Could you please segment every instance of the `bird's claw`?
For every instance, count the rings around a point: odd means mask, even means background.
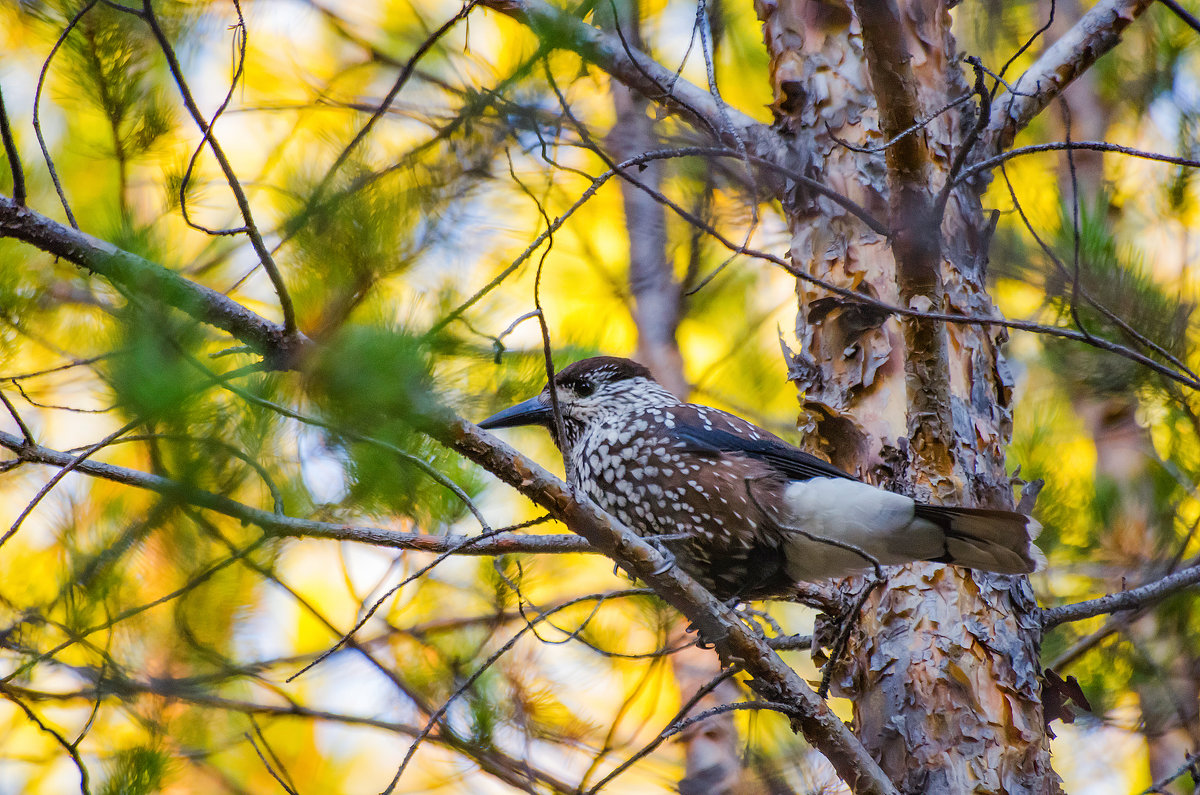
[[[676,565],[677,561],[674,555],[661,540],[655,538],[651,538],[646,540],[660,555],[664,559],[651,573],[656,576],[664,574]]]

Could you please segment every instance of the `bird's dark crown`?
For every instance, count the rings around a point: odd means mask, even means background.
[[[644,366],[629,359],[611,356],[598,356],[574,362],[556,374],[554,383],[557,387],[569,389],[574,392],[581,395],[601,385],[639,378],[653,380],[650,370]]]

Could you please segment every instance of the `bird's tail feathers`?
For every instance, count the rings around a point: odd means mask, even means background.
[[[1040,524],[1031,517],[1016,512],[991,509],[960,508],[918,504],[916,508],[916,516],[937,526],[945,535],[944,555],[936,560],[965,567],[1009,574],[1026,574],[1045,568],[1046,557],[1033,542],[1042,529]]]

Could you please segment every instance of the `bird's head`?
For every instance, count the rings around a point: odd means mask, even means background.
[[[678,405],[680,401],[669,391],[655,382],[647,368],[631,360],[617,357],[601,356],[574,362],[555,375],[554,386],[569,441],[574,442],[587,426],[613,416],[644,408]],[[478,424],[482,428],[491,429],[531,425],[553,426],[551,388],[548,384],[539,395],[495,414]]]

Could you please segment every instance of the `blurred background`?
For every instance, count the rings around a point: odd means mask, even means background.
[[[736,412],[796,442],[797,405],[781,344],[796,349],[796,280],[768,262],[736,256],[675,213],[637,209],[595,148],[620,156],[648,127],[663,148],[696,145],[696,135],[508,16],[481,8],[434,39],[461,7],[448,2],[155,2],[154,12],[204,119],[223,109],[215,130],[290,287],[297,325],[323,347],[305,378],[243,370],[256,360],[222,335],[15,241],[0,238],[0,388],[43,446],[78,451],[138,420],[97,458],[288,515],[431,534],[479,532],[480,524],[436,470],[477,503],[494,529],[540,518],[530,502],[411,428],[405,417],[432,400],[474,421],[538,391],[545,382],[541,329],[528,312],[542,305],[558,367],[593,353],[638,356],[689,399]],[[592,555],[521,555],[443,559],[347,542],[278,538],[182,500],[75,474],[55,485],[0,550],[0,794],[64,793],[86,787],[95,793],[310,792],[588,791],[657,737],[681,707],[681,628],[672,611]],[[243,224],[221,168],[198,132],[151,25],[112,2],[0,2],[0,91],[24,165],[30,207],[68,223],[60,192],[84,232],[167,266],[277,321],[282,316],[271,282],[246,236],[206,233]],[[1036,507],[1050,566],[1032,581],[1046,607],[1133,587],[1194,563],[1199,551],[1200,402],[1194,392],[1120,356],[1050,336],[1013,331],[1006,353],[1016,386],[1009,469],[1046,482]],[[1012,159],[983,202],[1001,212],[989,255],[991,296],[1007,318],[1069,324],[1118,340],[1129,333],[1114,318],[1072,299],[1072,280],[1045,253],[1016,210],[1068,267],[1097,302],[1187,366],[1197,365],[1197,189],[1194,169],[1107,154],[1050,152]],[[1193,589],[1144,610],[1062,625],[1043,638],[1043,665],[1077,678],[1093,710],[1054,727],[1054,764],[1069,793],[1137,793],[1200,747],[1200,645]],[[1035,120],[1016,145],[1065,139],[1103,141],[1200,158],[1200,34],[1160,6],[1142,15],[1119,46],[1066,92],[1071,130],[1058,110]],[[696,35],[694,3],[642,1],[635,43],[703,87],[706,50],[725,101],[768,124],[772,94],[761,26],[750,3],[708,2],[705,36]],[[783,256],[791,239],[781,209],[740,171],[717,159],[675,156],[643,170],[674,203],[735,241]],[[775,714],[745,711],[730,718],[731,742],[753,773],[750,792],[840,792],[832,770]],[[1046,22],[1049,3],[980,1],[955,9],[959,48],[997,70]],[[670,738],[604,785],[604,792],[675,792],[694,742]],[[55,470],[25,465],[0,472],[1,532],[19,517]],[[562,463],[544,432],[517,429],[504,438],[559,474]],[[1058,2],[1052,28],[1013,64],[1014,75],[1083,12],[1075,2]],[[786,633],[811,633],[814,610],[785,603],[762,606]],[[362,620],[353,641],[289,682]],[[785,654],[807,679],[820,678],[806,651]],[[661,263],[635,253],[643,235],[660,241]],[[380,113],[414,52],[429,48]],[[398,783],[393,781],[415,737],[425,735]],[[1,169],[0,192],[13,195],[8,167]],[[669,309],[641,311],[657,293]],[[548,521],[529,532],[565,532]]]

